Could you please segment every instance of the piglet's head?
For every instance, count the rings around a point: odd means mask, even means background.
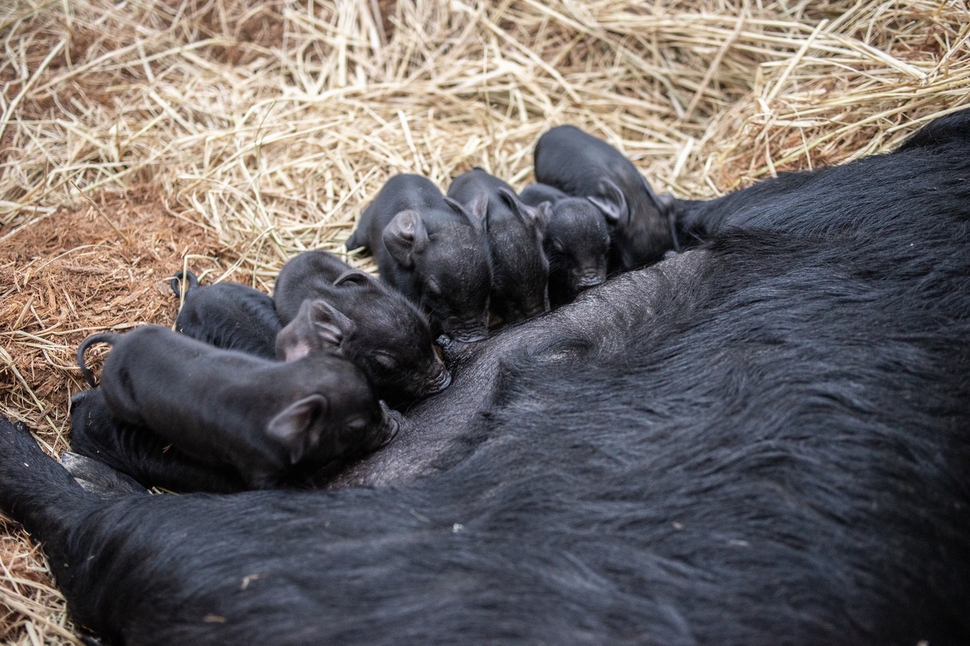
[[[449,337],[463,341],[480,340],[487,335],[489,297],[492,278],[484,229],[484,214],[469,212],[460,204],[449,198],[444,198],[447,207],[421,215],[414,210],[406,210],[397,214],[383,231],[383,241],[390,254],[402,267],[412,272],[422,295],[423,306]],[[429,229],[428,222],[434,222],[434,230]]]
[[[369,378],[377,396],[396,406],[437,393],[449,385],[450,374],[436,352],[432,332],[424,314],[401,293],[367,275],[368,282],[353,285],[353,308],[346,313],[352,316],[356,327],[352,334],[346,334],[340,349],[342,354],[362,368]]]
[[[288,405],[270,420],[266,428],[267,436],[288,451],[291,464],[309,461],[321,464],[365,454],[384,446],[395,437],[400,427],[400,418],[375,397],[363,372],[350,362],[331,353],[306,359],[320,363],[314,370],[327,375],[320,381],[325,384],[324,392],[312,393]]]
[[[585,199],[572,197],[558,201],[554,207],[554,213],[547,228],[545,244],[548,253],[556,258],[567,270],[570,292],[573,297],[583,290],[605,282],[607,274],[607,261],[610,245],[610,235],[602,212]]]

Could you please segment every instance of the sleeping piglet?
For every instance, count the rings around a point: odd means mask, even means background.
[[[194,273],[178,271],[170,282],[171,289],[183,302],[176,319],[175,327],[178,332],[222,349],[242,351],[269,359],[275,358],[275,339],[282,326],[276,312],[273,300],[266,294],[248,286],[235,283],[218,283],[200,287]],[[180,288],[184,280],[185,289]]]
[[[431,319],[450,340],[468,343],[487,337],[491,275],[483,223],[484,208],[471,212],[454,200],[443,196],[436,186],[427,179],[418,175],[402,174],[390,178],[363,213],[356,229],[345,245],[348,250],[363,247],[373,253],[382,279],[428,312]]]
[[[481,208],[478,203],[485,201],[485,227],[492,270],[491,310],[508,324],[541,314],[549,309],[547,290],[549,263],[543,251],[543,236],[546,225],[545,212],[523,204],[510,185],[480,168],[475,168],[455,178],[448,190],[448,195],[473,212]]]
[[[668,221],[668,205],[659,199],[631,162],[609,144],[569,124],[551,129],[540,138],[534,152],[535,176],[538,182],[556,187],[573,196],[586,197],[601,210],[612,228],[610,271],[628,271],[662,259],[665,251],[676,248],[672,222]]]
[[[366,273],[350,266],[334,255],[319,249],[298,254],[283,266],[276,281],[273,297],[279,317],[285,326],[276,339],[277,357],[290,361],[320,349],[336,350],[362,368],[369,379],[377,396],[395,406],[440,392],[450,383],[450,373],[436,353],[430,326],[422,313],[403,295]]]
[[[107,343],[113,346],[104,364],[100,388],[112,414],[127,424],[146,426],[190,456],[211,464],[227,463],[235,467],[250,488],[269,488],[283,482],[293,467],[310,468],[368,453],[388,443],[398,431],[399,418],[375,398],[364,374],[350,361],[331,352],[318,352],[289,363],[276,362],[233,351],[219,349],[160,326],[147,325],[122,335],[106,333],[91,335],[78,348],[78,364],[91,385],[94,380],[84,362],[84,351],[94,343]]]
[[[605,218],[599,208],[586,198],[572,197],[556,188],[542,184],[531,184],[520,193],[520,199],[526,204],[546,212],[547,223],[544,240],[544,250],[549,261],[549,302],[556,307],[572,301],[581,291],[605,282],[607,274],[610,237]]]
[[[76,393],[71,399],[71,452],[97,460],[130,477],[145,487],[157,487],[180,492],[209,492],[228,493],[245,490],[246,486],[236,469],[225,463],[217,465],[198,460],[186,454],[146,426],[129,424],[115,417],[108,407],[101,388],[90,388]]]

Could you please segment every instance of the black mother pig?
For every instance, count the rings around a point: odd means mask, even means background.
[[[93,381],[83,361],[84,350],[95,342],[113,345],[102,371],[101,390],[112,414],[125,423],[146,426],[193,458],[213,464],[231,464],[251,488],[273,487],[281,483],[296,464],[304,468],[321,467],[329,462],[358,456],[386,444],[397,431],[397,422],[373,395],[365,376],[353,363],[333,353],[318,352],[292,362],[283,363],[261,359],[239,352],[218,349],[160,326],[139,327],[123,335],[97,334],[87,338],[78,348],[78,362],[86,376]]]
[[[571,304],[504,330],[471,349],[448,390],[409,409],[399,439],[351,468],[327,491],[260,491],[229,495],[127,496],[106,500],[85,491],[22,430],[0,419],[0,506],[41,541],[76,625],[90,628],[111,644],[452,644],[766,644],[970,644],[970,381],[970,118],[942,123],[900,150],[744,190],[720,206],[680,204],[685,230],[709,232],[702,247],[608,281]]]
[[[610,271],[635,269],[662,259],[665,251],[675,248],[674,230],[666,209],[656,197],[649,185],[629,160],[606,142],[568,124],[551,129],[540,138],[534,152],[535,175],[538,182],[554,186],[573,196],[586,197],[601,210],[612,226]]]
[[[366,273],[349,266],[334,255],[319,249],[299,254],[284,265],[276,281],[273,297],[278,315],[286,327],[277,337],[277,356],[290,361],[318,348],[336,349],[363,369],[378,396],[394,406],[437,393],[450,384],[450,374],[436,352],[431,330],[423,314],[404,296]]]
[[[373,253],[382,279],[400,291],[413,302],[424,308],[443,333],[455,341],[470,343],[487,337],[491,272],[483,223],[484,204],[472,212],[444,195],[428,180],[417,175],[403,174],[390,178],[362,215],[355,231],[346,243],[347,249],[365,248]]]
[[[508,324],[538,315],[550,309],[547,288],[550,267],[543,251],[543,236],[547,221],[543,212],[523,204],[510,185],[480,168],[476,168],[462,174],[451,183],[447,195],[473,211],[482,200],[487,200],[485,222],[492,273],[491,311]]]
[[[549,261],[549,297],[551,305],[558,306],[570,302],[582,291],[603,283],[607,276],[610,236],[603,213],[587,198],[572,197],[556,188],[542,184],[534,184],[525,188],[520,195],[521,201],[546,212],[547,223],[544,240],[544,250]]]
[[[170,282],[171,289],[183,302],[175,322],[175,329],[181,333],[219,348],[230,350],[238,350],[269,359],[275,358],[275,339],[282,326],[275,309],[273,301],[268,295],[245,285],[234,283],[218,283],[201,287],[194,273],[178,271]],[[180,285],[185,284],[184,292]]]

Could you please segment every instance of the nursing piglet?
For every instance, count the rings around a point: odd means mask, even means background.
[[[176,319],[175,329],[181,333],[219,348],[230,350],[238,350],[269,359],[275,358],[274,344],[276,336],[282,327],[272,299],[266,294],[245,285],[234,283],[218,283],[200,287],[194,273],[178,271],[170,282],[171,290],[184,301]]]
[[[375,398],[364,374],[351,362],[331,352],[316,352],[296,361],[284,363],[261,359],[239,352],[218,349],[160,326],[148,325],[122,335],[106,333],[89,336],[78,348],[78,362],[89,382],[94,382],[83,360],[84,351],[93,343],[110,343],[113,347],[102,369],[101,390],[112,414],[127,424],[146,426],[193,458],[212,464],[227,463],[235,467],[249,488],[269,488],[283,482],[294,467],[313,469],[337,460],[348,459],[375,450],[390,441],[399,429],[396,417]]]
[[[610,237],[603,213],[587,198],[572,197],[556,188],[542,184],[531,184],[520,193],[520,199],[526,204],[546,211],[548,220],[544,240],[544,250],[549,262],[549,299],[552,306],[556,307],[572,301],[581,291],[606,282]]]
[[[612,228],[610,271],[627,271],[661,260],[665,251],[676,248],[672,224],[668,219],[668,209],[658,198],[631,162],[606,142],[568,124],[551,129],[540,138],[534,152],[535,177],[539,182],[556,187],[573,196],[586,197],[601,210]]]
[[[408,173],[391,177],[362,215],[356,229],[345,245],[349,250],[363,247],[373,253],[382,279],[428,312],[430,317],[451,340],[468,343],[487,337],[491,270],[488,259],[484,227],[484,204],[471,212],[454,200],[446,197],[426,178]]]
[[[485,227],[492,270],[491,310],[508,324],[538,315],[550,309],[547,291],[549,265],[542,248],[546,221],[543,212],[523,204],[509,184],[478,167],[458,176],[448,188],[448,196],[474,211],[483,200],[486,204]]]
[[[366,273],[350,266],[334,255],[319,249],[299,254],[284,265],[276,281],[273,297],[280,320],[286,325],[276,339],[277,357],[290,361],[320,349],[336,350],[362,368],[369,379],[377,396],[395,406],[437,393],[450,384],[450,373],[436,353],[430,326],[422,313],[403,295]]]

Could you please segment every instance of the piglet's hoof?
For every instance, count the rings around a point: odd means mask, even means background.
[[[383,425],[383,436],[377,447],[378,449],[388,445],[398,434],[403,423],[403,418],[400,413],[389,408],[385,402],[381,400],[380,404],[383,415],[382,427]]]
[[[428,386],[424,396],[429,396],[437,394],[443,391],[450,385],[452,378],[450,371],[442,365],[440,370],[433,380]]]
[[[86,491],[98,495],[104,499],[120,497],[136,494],[148,494],[147,490],[133,478],[112,468],[108,465],[99,461],[67,450],[60,457],[59,462],[74,478],[77,483]]]

